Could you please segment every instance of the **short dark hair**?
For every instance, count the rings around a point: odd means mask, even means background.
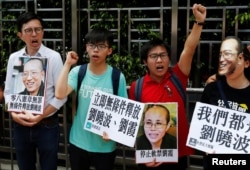
[[[147,42],[142,46],[141,53],[141,61],[147,60],[148,54],[149,51],[154,48],[158,46],[161,46],[165,48],[169,56],[170,59],[170,55],[171,53],[169,45],[164,41],[162,39],[156,38],[154,39],[153,39]]]
[[[246,47],[248,46],[244,46],[242,52],[243,56],[245,61],[250,60],[250,50]]]
[[[112,47],[113,43],[113,34],[108,30],[104,28],[98,28],[94,29],[86,34],[84,41],[84,43],[92,43],[94,44],[100,42],[107,42],[108,46],[111,47]]]
[[[243,56],[245,61],[249,61],[250,63],[250,51],[247,47],[246,45],[243,49],[242,54],[243,52]],[[248,80],[250,81],[250,65],[249,67],[244,69],[244,73]]]
[[[21,32],[22,31],[22,27],[23,25],[24,24],[32,20],[39,20],[42,26],[43,27],[44,27],[44,23],[41,17],[40,17],[36,14],[32,12],[26,12],[22,14],[17,18],[16,23],[18,32]]]

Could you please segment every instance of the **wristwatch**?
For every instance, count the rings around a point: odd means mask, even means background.
[[[206,23],[204,22],[194,21],[194,23],[200,26],[202,26]]]

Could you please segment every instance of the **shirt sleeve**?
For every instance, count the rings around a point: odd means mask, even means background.
[[[56,109],[60,109],[64,104],[67,100],[67,97],[63,99],[60,100],[55,97],[55,88],[57,81],[58,78],[63,67],[63,63],[61,57],[59,53],[52,50],[48,49],[48,51],[45,55],[45,57],[50,56],[48,57],[49,61],[49,75],[47,80],[46,95],[46,106],[49,104],[56,108]]]
[[[10,101],[10,96],[12,92],[13,84],[13,80],[12,76],[14,69],[13,70],[15,58],[16,54],[15,56],[16,53],[14,53],[10,55],[7,65],[7,71],[5,83],[4,94],[5,99],[5,103],[9,103]]]

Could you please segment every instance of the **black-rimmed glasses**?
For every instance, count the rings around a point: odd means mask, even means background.
[[[154,53],[152,54],[150,54],[147,56],[151,59],[156,61],[160,56],[161,60],[165,60],[169,57],[167,53],[162,53],[158,54]]]
[[[157,129],[161,129],[166,125],[168,124],[164,124],[160,122],[153,123],[149,121],[145,121],[144,123],[144,127],[147,128],[152,128],[153,126]]]
[[[28,28],[24,29],[24,31],[25,33],[30,35],[33,34],[34,31],[36,34],[40,34],[43,30],[43,28],[41,27],[36,27],[34,28]]]
[[[97,48],[99,50],[103,50],[107,48],[108,46],[104,44],[96,44],[88,43],[87,45],[90,49],[94,49]]]

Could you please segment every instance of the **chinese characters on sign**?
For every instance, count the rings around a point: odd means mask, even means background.
[[[85,122],[84,129],[100,135],[102,136],[104,131],[108,134],[109,138],[115,141],[128,146],[133,147],[135,142],[136,136],[138,131],[141,118],[144,106],[145,104],[121,97],[98,90],[94,90],[88,111],[87,118]]]
[[[26,95],[14,94],[12,95],[11,96],[11,102],[8,103],[8,110],[17,111],[25,110],[32,111],[35,113],[42,113],[43,108],[44,98],[43,96],[32,96]]]
[[[136,144],[136,164],[141,163],[154,162],[152,161],[159,162],[178,162],[178,140],[177,135],[178,123],[178,103],[174,102],[168,102],[166,103],[146,103],[144,109],[142,119],[140,125],[139,131],[137,135]]]
[[[233,110],[212,105],[206,104],[197,101],[194,111],[190,127],[190,129],[186,145],[208,153],[219,153],[223,154],[228,153],[233,153],[250,154],[250,115],[246,113],[240,112]]]
[[[13,82],[12,90],[11,95],[8,96],[9,100],[8,105],[8,111],[21,112],[22,110],[26,110],[31,112],[35,114],[41,114],[43,113],[45,97],[46,83],[46,78],[47,74],[48,66],[47,58],[41,57],[18,57],[14,63],[12,76]]]
[[[173,149],[167,149],[149,150],[136,150],[136,163],[142,163],[153,162],[155,159],[155,162],[177,162],[178,160],[178,152],[177,148]]]

